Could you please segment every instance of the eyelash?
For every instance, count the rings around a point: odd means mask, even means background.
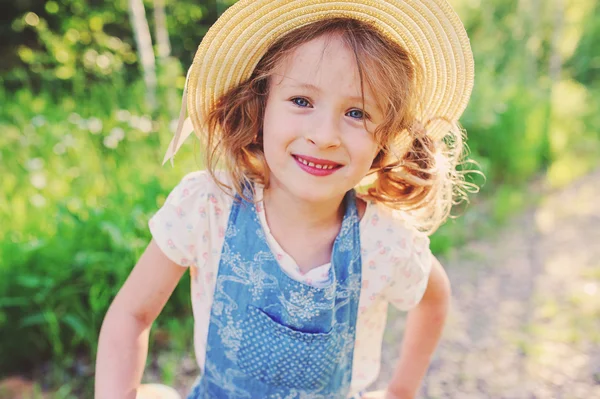
[[[365,118],[370,121],[370,117],[366,112],[359,109],[354,109],[348,112],[358,111],[362,113],[362,117],[358,118],[352,117],[350,117],[357,120],[361,120]],[[294,105],[303,108],[306,106],[299,105],[296,101],[297,100],[302,100],[309,104],[308,100],[302,97],[295,97],[290,100]]]

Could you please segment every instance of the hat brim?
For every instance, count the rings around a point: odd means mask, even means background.
[[[208,31],[198,49],[189,73],[187,107],[195,131],[198,136],[203,126],[202,122],[220,96],[235,86],[248,79],[261,58],[275,41],[294,29],[327,18],[342,17],[351,18],[370,23],[379,29],[382,34],[404,47],[419,63],[423,71],[420,87],[422,108],[420,118],[424,121],[436,118],[457,121],[467,106],[474,83],[474,61],[467,34],[458,16],[446,0],[413,0],[409,1],[369,0],[338,1],[332,0],[240,0],[229,8]],[[445,136],[444,122],[434,121],[428,127],[428,133],[435,138]]]

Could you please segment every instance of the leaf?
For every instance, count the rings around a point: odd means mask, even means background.
[[[72,314],[68,314],[63,318],[63,322],[73,330],[77,338],[81,339],[85,339],[87,336],[87,331],[86,324],[78,317]]]
[[[37,313],[26,317],[22,319],[19,325],[21,328],[42,325],[47,323],[46,317],[44,313]]]
[[[22,275],[17,277],[17,283],[21,286],[27,288],[32,288],[36,289],[46,285],[45,283],[47,283],[44,278],[38,276],[32,275]]]
[[[0,308],[17,307],[22,307],[26,306],[30,303],[30,299],[29,298],[21,297],[3,297],[5,298],[0,298]]]

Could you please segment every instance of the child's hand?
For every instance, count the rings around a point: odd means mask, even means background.
[[[381,390],[382,391],[377,391],[369,392],[364,395],[363,395],[361,399],[413,399],[413,397],[403,395],[395,394],[389,391],[385,391]]]
[[[386,399],[386,391],[371,391],[373,392],[368,392],[361,397],[361,399]]]
[[[382,391],[377,391],[369,392],[364,395],[363,395],[361,399],[414,399],[414,396],[413,396],[406,394],[407,395],[393,393],[389,391],[390,390],[386,391],[380,390]]]
[[[181,397],[176,390],[170,387],[160,384],[142,384],[138,389],[136,399],[181,399]]]

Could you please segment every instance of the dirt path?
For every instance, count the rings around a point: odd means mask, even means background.
[[[443,260],[453,285],[452,311],[446,330],[422,389],[422,398],[541,398],[564,399],[600,398],[600,169],[563,190],[547,195],[538,206],[513,220],[494,237],[469,244],[450,259]],[[399,348],[405,316],[391,310],[383,348]],[[382,389],[389,379],[397,357],[397,350],[385,350],[381,375],[375,386]]]

